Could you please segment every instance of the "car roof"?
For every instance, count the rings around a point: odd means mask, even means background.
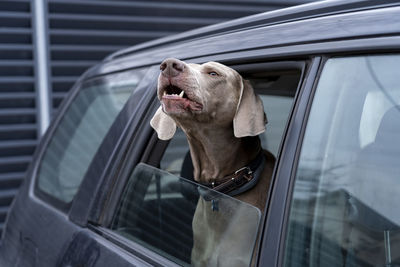
[[[290,22],[302,19],[312,18],[335,14],[339,14],[345,12],[351,12],[395,5],[399,5],[399,1],[378,1],[352,0],[348,1],[320,1],[272,11],[262,13],[233,20],[204,27],[163,38],[158,39],[117,51],[105,59],[109,60],[152,48],[170,44],[217,34],[223,34],[229,32],[241,30],[252,27],[265,26],[280,23]]]
[[[400,2],[392,0],[373,1],[369,0],[351,0],[347,1],[321,1],[263,13],[205,27],[151,41],[118,51],[110,55],[100,64],[87,73],[86,77],[98,74],[102,74],[140,66],[156,64],[168,57],[176,57],[182,59],[189,59],[208,55],[238,51],[258,47],[272,47],[292,43],[310,43],[318,41],[332,40],[354,36],[369,36],[388,35],[400,32]],[[360,15],[352,17],[348,14],[361,11]]]

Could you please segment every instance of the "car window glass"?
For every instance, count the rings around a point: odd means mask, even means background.
[[[305,134],[295,179],[293,198],[291,203],[284,261],[286,266],[400,266],[400,217],[397,208],[400,201],[399,195],[400,187],[400,143],[397,139],[400,135],[400,55],[381,55],[338,58],[328,60],[321,75],[312,106]]]
[[[111,229],[127,238],[136,242],[181,265],[196,264],[200,266],[202,262],[190,262],[197,251],[207,249],[214,251],[212,260],[220,262],[228,267],[230,262],[240,262],[244,267],[250,263],[257,235],[261,212],[256,208],[248,204],[169,173],[142,163],[137,165],[130,176],[118,206],[118,209],[111,225]],[[191,225],[196,208],[200,210],[198,217],[205,214],[201,209],[209,209],[209,216],[214,216],[218,224],[213,226],[222,228],[218,236],[209,236],[202,242],[193,242],[193,227],[208,227],[200,223]],[[207,200],[199,200],[200,193]],[[202,206],[198,206],[198,201],[202,202]]]
[[[296,69],[288,70],[282,70],[266,71],[258,69],[259,70],[240,71],[241,75],[251,83],[253,88],[262,100],[265,113],[268,119],[265,132],[259,135],[263,148],[269,151],[277,157],[279,148],[290,112],[295,94],[301,77],[301,70]],[[179,128],[169,144],[160,162],[160,168],[192,180],[191,169],[182,164],[189,162],[189,147],[184,134]]]
[[[144,73],[143,69],[129,73],[129,78],[124,80],[114,79],[107,80],[99,83],[90,83],[84,84],[66,111],[53,135],[45,152],[39,167],[38,178],[38,188],[43,192],[65,203],[69,203],[73,198],[95,154],[107,132],[129,97],[135,89]]]

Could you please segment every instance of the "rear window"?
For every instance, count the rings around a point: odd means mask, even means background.
[[[64,114],[51,139],[40,164],[38,176],[38,186],[39,190],[65,203],[69,203],[73,199],[93,158],[115,119],[143,76],[145,70],[137,70],[129,74],[129,79],[124,79],[122,83],[119,79],[105,80],[99,83],[92,83],[84,84],[77,95]]]

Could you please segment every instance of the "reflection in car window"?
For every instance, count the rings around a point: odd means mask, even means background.
[[[307,126],[298,165],[289,219],[289,225],[286,243],[285,266],[398,266],[400,262],[400,214],[397,209],[400,202],[400,143],[397,139],[400,135],[400,56],[396,55],[337,58],[328,60],[324,68],[316,91]]]
[[[44,154],[40,167],[38,175],[38,188],[48,194],[60,200],[65,203],[69,203],[73,198],[88,168],[90,163],[111,125],[131,94],[138,84],[143,74],[143,70],[138,70],[130,73],[129,78],[122,81],[118,79],[108,81],[97,85],[90,84],[82,87],[64,115],[53,136]]]
[[[203,266],[200,262],[192,262],[196,257],[196,252],[203,251],[213,251],[212,257],[205,266],[216,266],[216,262],[225,266],[236,266],[227,264],[240,260],[242,266],[249,265],[253,254],[261,213],[257,208],[225,195],[145,164],[141,163],[135,167],[120,201],[117,212],[112,222],[111,229],[131,240],[136,242],[181,265],[187,265],[191,264]],[[207,230],[201,231],[192,230],[210,227],[201,223],[204,214],[202,208],[210,208],[210,214],[218,218],[213,228],[223,229],[216,236],[207,235]],[[193,238],[194,233],[198,233],[197,237]],[[216,204],[218,208],[211,210]],[[199,201],[199,194],[203,196]]]

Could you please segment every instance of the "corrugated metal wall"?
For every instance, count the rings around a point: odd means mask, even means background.
[[[48,26],[47,30],[50,50],[51,94],[53,108],[56,109],[76,79],[88,68],[112,52],[122,48],[160,37],[195,28],[265,11],[272,10],[311,1],[307,0],[289,0],[285,1],[273,0],[215,0],[175,0],[171,1],[153,0],[142,1],[126,0],[43,0],[47,2],[48,14],[47,18]],[[0,0],[0,230],[1,232],[8,208],[22,180],[34,150],[38,142],[38,104],[35,85],[37,73],[35,69],[32,18],[33,0]]]
[[[31,159],[32,154],[37,143],[36,107],[36,102],[33,53],[30,0],[24,0],[14,1],[8,0],[2,0],[0,3],[0,231],[2,230],[8,208],[24,176],[24,173]]]
[[[53,95],[53,104],[56,108],[71,85],[84,70],[108,54],[121,48],[153,39],[195,28],[224,21],[230,19],[284,7],[302,1],[276,1],[276,3],[285,2],[284,4],[273,4],[269,1],[261,1],[257,0],[249,1],[225,0],[214,1],[188,0],[163,1],[159,0],[136,1],[76,0],[49,0],[48,12],[49,16],[49,27],[51,55],[51,63]]]

